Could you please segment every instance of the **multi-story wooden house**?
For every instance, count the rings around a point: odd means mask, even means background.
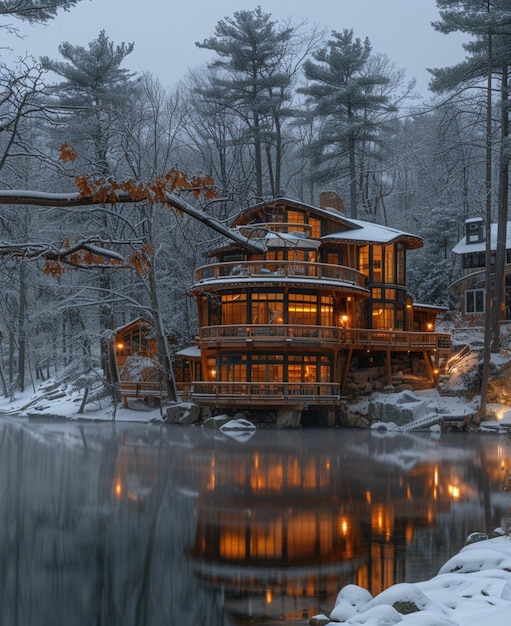
[[[463,237],[454,248],[453,252],[461,256],[462,264],[462,277],[451,285],[451,292],[459,298],[460,308],[464,323],[468,325],[480,325],[484,324],[486,280],[486,257],[487,231],[484,219],[480,217],[475,217],[465,220],[465,233]],[[506,250],[505,288],[505,305],[502,312],[502,319],[511,320],[511,221],[507,225]],[[495,264],[495,256],[497,244],[497,224],[491,224],[490,241],[489,241],[491,265]]]
[[[230,242],[211,253],[208,264],[198,268],[192,291],[198,305],[200,331],[197,346],[182,351],[181,355],[190,365],[189,395],[199,404],[222,408],[244,407],[282,409],[334,411],[340,407],[350,372],[371,369],[383,375],[385,385],[390,385],[397,371],[407,367],[415,373],[421,366],[430,384],[434,383],[442,357],[449,353],[450,335],[434,331],[438,307],[414,304],[406,289],[406,253],[423,244],[421,237],[383,226],[348,218],[337,195],[326,191],[321,196],[319,208],[284,198],[259,203],[241,212],[231,225],[252,240],[264,244],[267,252],[258,254]]]

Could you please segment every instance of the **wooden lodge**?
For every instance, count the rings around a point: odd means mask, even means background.
[[[184,395],[199,404],[223,409],[234,408],[313,410],[334,411],[341,406],[344,396],[349,393],[353,374],[364,370],[381,379],[380,388],[392,385],[398,373],[411,381],[420,379],[422,386],[433,386],[449,353],[451,335],[435,332],[436,317],[442,308],[414,303],[406,288],[406,253],[423,245],[420,237],[391,228],[346,217],[338,195],[328,192],[321,195],[319,208],[284,198],[259,203],[241,212],[230,226],[251,240],[263,244],[266,252],[256,253],[229,241],[207,256],[209,263],[197,269],[195,282],[191,291],[197,300],[200,331],[197,344],[178,353],[188,365],[189,381],[180,388]]]

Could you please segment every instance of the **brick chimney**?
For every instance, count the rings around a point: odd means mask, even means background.
[[[344,205],[342,200],[340,196],[334,191],[322,191],[319,195],[319,204],[320,208],[324,209],[331,208],[336,210],[343,214],[345,213]]]

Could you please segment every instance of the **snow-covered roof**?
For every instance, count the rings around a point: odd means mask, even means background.
[[[415,242],[415,247],[422,245],[422,238],[416,235],[378,224],[352,219],[345,218],[354,228],[333,233],[322,237],[322,241],[328,240],[357,241],[380,244],[386,244],[400,238],[412,238]]]
[[[448,308],[443,306],[427,304],[413,302],[413,308],[417,310],[427,310],[440,312],[444,312],[448,310]]]
[[[336,208],[311,206],[301,202],[287,198],[279,198],[270,202],[262,202],[244,211],[243,214],[251,213],[272,204],[281,205],[281,204],[292,207],[311,211],[317,214],[332,217],[339,225],[339,231],[328,235],[321,238],[322,241],[331,240],[384,244],[403,238],[407,240],[408,247],[416,248],[422,246],[423,242],[422,238],[416,235],[378,224],[350,218]],[[236,219],[234,226],[239,225]]]
[[[176,352],[176,355],[183,357],[194,358],[200,358],[201,354],[200,347],[198,346],[190,346],[188,347],[183,349]]]
[[[466,236],[464,236],[456,245],[453,249],[453,252],[457,254],[466,254],[476,252],[482,252],[486,250],[486,241],[483,241],[475,243],[467,243]],[[492,251],[495,251],[497,246],[497,224],[492,224],[491,229],[490,246]],[[506,249],[511,249],[511,221],[507,221],[506,244]]]

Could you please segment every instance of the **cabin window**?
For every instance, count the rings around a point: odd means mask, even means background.
[[[331,382],[332,372],[332,366],[330,357],[326,356],[310,355],[289,355],[288,360],[288,381],[291,383],[304,383]]]
[[[288,324],[293,325],[317,325],[317,296],[313,295],[297,294],[289,294],[288,307]]]
[[[283,381],[283,355],[261,355],[251,354],[250,380],[254,383],[275,383]]]
[[[290,355],[288,361],[288,381],[291,383],[312,383],[317,381],[317,356],[312,356],[300,355],[294,356]]]
[[[282,324],[284,321],[284,295],[281,293],[252,293],[251,298],[251,324]]]
[[[319,364],[320,371],[320,382],[331,382],[332,379],[331,374],[332,371],[331,366],[331,362],[328,356],[320,356],[320,366]]]
[[[321,326],[334,326],[334,310],[332,297],[328,296],[321,296],[320,322]]]
[[[247,373],[246,355],[233,354],[231,355],[219,355],[218,359],[217,380],[223,382],[242,382],[246,381]]]
[[[324,262],[328,264],[335,265],[342,265],[342,251],[337,251],[333,252],[327,252],[324,256]]]
[[[467,290],[465,293],[465,312],[468,314],[473,314],[484,313],[485,309],[485,289],[475,289],[473,290]]]
[[[321,236],[321,220],[317,218],[311,217],[309,217],[309,224],[311,227],[311,237],[314,239],[319,239]]]
[[[373,274],[372,278],[373,282],[382,282],[382,246],[374,246],[372,253],[372,262]]]
[[[394,253],[394,249],[393,245],[389,245],[384,248],[384,260],[385,282],[388,283],[395,283],[395,274]]]
[[[362,246],[359,250],[359,271],[369,277],[369,246]]]
[[[300,211],[288,210],[287,215],[287,222],[290,224],[303,224],[304,222],[304,213]]]
[[[406,281],[405,253],[405,243],[397,243],[396,246],[396,283],[399,285],[404,285]]]
[[[466,269],[474,268],[485,267],[485,263],[486,255],[485,251],[481,251],[479,252],[475,252],[467,254],[464,254],[462,258],[463,262],[463,268]]]
[[[389,303],[377,302],[373,303],[372,318],[372,325],[373,329],[391,329],[395,327],[394,322],[394,305]]]
[[[222,325],[238,325],[247,323],[247,307],[246,294],[242,293],[235,294],[222,295]]]

